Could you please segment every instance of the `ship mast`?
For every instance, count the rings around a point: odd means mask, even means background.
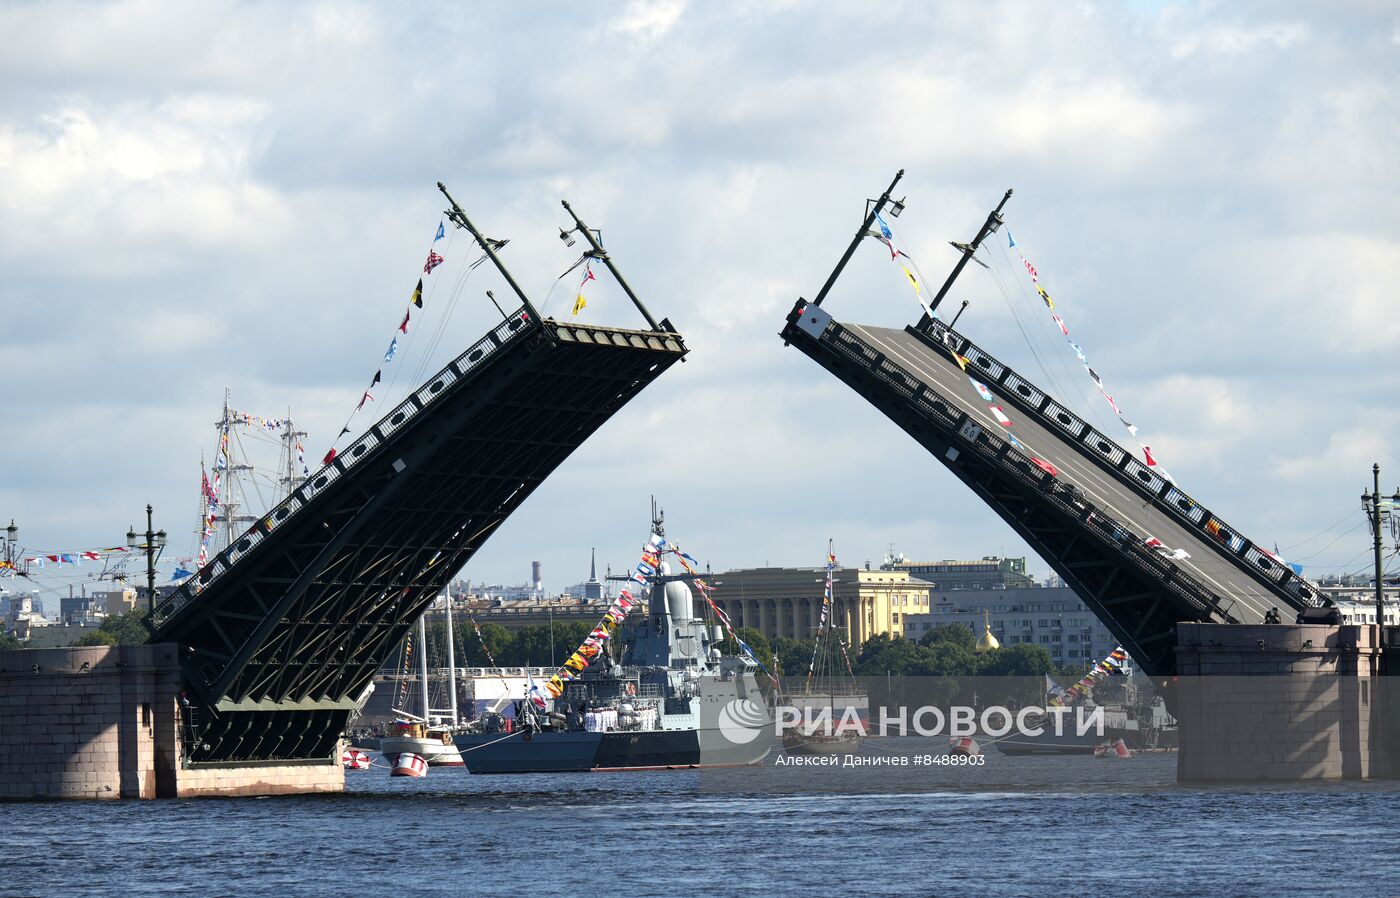
[[[426,618],[427,614],[426,609],[424,613],[418,620],[417,628],[419,643],[422,650],[419,654],[419,669],[422,691],[422,719],[425,726],[430,726],[429,678],[428,671],[426,631]]]
[[[446,641],[447,663],[448,667],[449,705],[451,717],[451,724],[454,729],[459,725],[458,701],[455,674],[455,661],[454,632],[451,603],[452,599],[450,588],[445,588],[443,593],[445,605]]]
[[[217,458],[221,456],[225,466],[219,498],[219,513],[216,517],[216,522],[222,524],[222,545],[215,550],[215,554],[233,543],[240,533],[257,518],[241,512],[246,502],[245,480],[251,477],[253,468],[244,457],[235,458],[234,447],[234,413],[230,405],[231,391],[226,386],[221,419],[216,425],[219,433],[219,450],[220,456],[216,456],[216,474],[218,470]]]
[[[306,477],[297,468],[298,455],[297,446],[308,433],[296,429],[291,417],[290,407],[289,407],[280,439],[283,444],[282,448],[284,464],[278,483],[283,487],[278,501],[289,495],[305,481]]]

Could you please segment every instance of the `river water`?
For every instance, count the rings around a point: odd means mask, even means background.
[[[762,895],[1175,896],[1400,895],[1399,804],[1392,789],[1362,784],[1291,787],[1186,788],[1174,785],[1174,755],[1143,755],[1124,761],[1071,758],[1006,758],[989,752],[986,768],[976,771],[941,770],[933,788],[922,791],[822,789],[819,776],[804,790],[772,790],[760,776],[746,787],[742,769],[721,777],[688,771],[490,777],[437,768],[422,780],[390,778],[385,768],[347,773],[347,791],[342,795],[243,799],[0,805],[0,895],[328,895],[512,895],[625,896]]]

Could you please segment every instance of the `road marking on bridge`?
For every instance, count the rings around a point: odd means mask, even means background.
[[[1192,533],[1145,501],[1137,508],[1138,495],[1078,454],[1062,437],[1027,416],[1022,418],[1034,432],[1034,442],[1049,441],[1039,451],[1052,459],[1061,470],[1071,475],[1067,480],[1086,492],[1092,500],[1125,525],[1140,531],[1139,538],[1154,536],[1176,546],[1205,544],[1200,536]],[[984,421],[994,431],[998,425],[984,406],[960,394],[963,380],[951,363],[944,365],[941,357],[932,365],[927,350],[902,331],[887,330],[891,338],[861,325],[843,325],[933,386],[973,419]],[[1203,566],[1204,560],[1217,560],[1213,549],[1199,553],[1203,560],[1183,559],[1176,562],[1214,589],[1222,601],[1235,603],[1261,620],[1268,609],[1278,604],[1273,596],[1260,593],[1252,580],[1246,579],[1242,585],[1236,578],[1246,578],[1244,572],[1232,569],[1222,558],[1220,565]],[[1133,511],[1126,510],[1122,502],[1125,497],[1132,500]],[[1138,514],[1138,510],[1150,513],[1156,519],[1147,521]],[[1046,449],[1055,449],[1053,456]]]

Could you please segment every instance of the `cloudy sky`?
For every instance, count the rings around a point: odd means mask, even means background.
[[[816,292],[859,221],[864,202],[905,167],[900,236],[928,279],[939,280],[1007,186],[1016,189],[1006,219],[1099,373],[1179,483],[1250,536],[1321,573],[1365,564],[1359,495],[1379,460],[1388,490],[1400,482],[1396,290],[1399,279],[1400,15],[1383,3],[1109,4],[736,3],[663,1],[604,4],[310,5],[209,3],[7,4],[0,10],[0,396],[0,516],[20,523],[26,547],[57,551],[116,544],[149,501],[181,556],[193,551],[200,452],[212,457],[215,421],[227,385],[239,410],[279,417],[290,406],[318,460],[382,358],[441,215],[441,179],[487,233],[512,240],[504,258],[534,300],[564,315],[571,282],[550,290],[577,254],[555,239],[565,197],[597,228],[636,290],[684,333],[693,353],[605,427],[540,488],[466,569],[473,581],[523,582],[535,558],[554,589],[583,578],[590,548],[621,568],[646,534],[649,494],[663,501],[672,536],[717,567],[819,563],[830,536],[844,562],[877,561],[890,545],[918,559],[1027,553],[1026,547],[907,436],[776,335],[795,298]],[[952,296],[971,303],[959,327],[1102,423],[1104,409],[1003,252],[992,253],[1009,294],[988,271],[969,269]],[[506,292],[495,272],[478,269],[451,295],[473,253],[455,237],[379,411],[491,326],[486,289]],[[900,327],[918,316],[912,293],[879,245],[866,242],[825,306],[839,318]],[[641,319],[604,275],[583,317],[634,327]]]

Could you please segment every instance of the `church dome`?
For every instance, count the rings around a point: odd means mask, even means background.
[[[975,648],[976,653],[980,654],[990,652],[1000,648],[1000,643],[992,633],[987,612],[984,611],[984,633],[977,641]]]

